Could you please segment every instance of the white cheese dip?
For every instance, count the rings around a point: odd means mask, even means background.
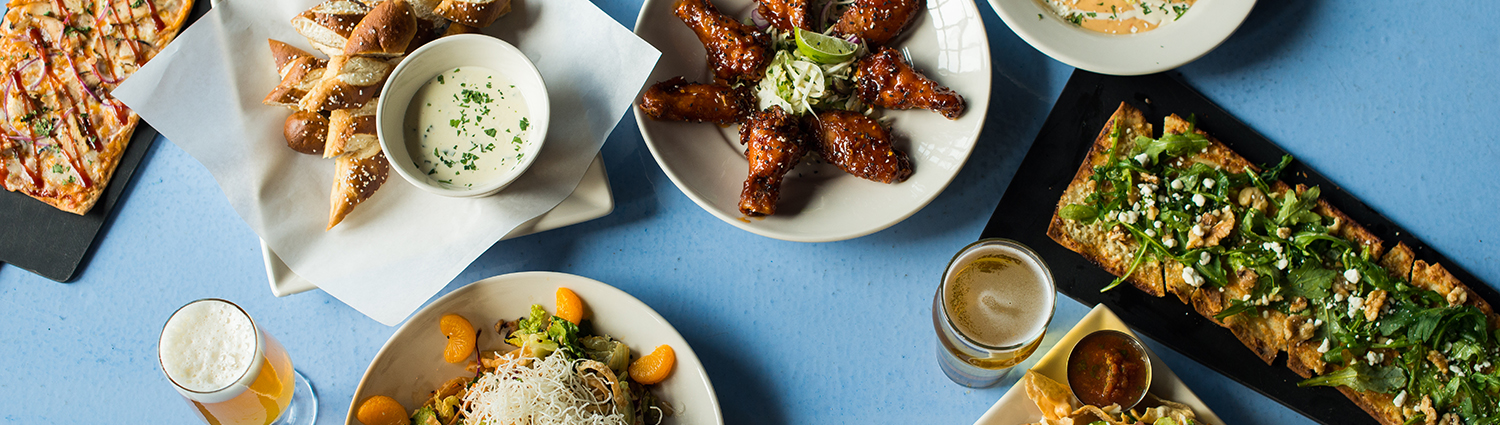
[[[440,73],[429,81],[414,94],[404,122],[405,139],[413,161],[419,170],[435,181],[452,188],[470,188],[490,182],[511,171],[523,161],[525,148],[531,141],[529,135],[529,111],[521,91],[505,76],[483,67],[461,67]]]

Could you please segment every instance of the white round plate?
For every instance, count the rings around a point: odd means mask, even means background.
[[[1177,21],[1148,32],[1128,35],[1110,35],[1084,29],[1065,21],[1039,0],[987,0],[993,9],[1018,36],[1043,53],[1070,66],[1098,73],[1114,75],[1144,75],[1172,69],[1196,60],[1215,48],[1230,36],[1246,18],[1255,4],[1255,0],[1199,0]]]
[[[392,335],[374,358],[356,390],[346,420],[347,425],[362,425],[354,418],[359,402],[374,395],[387,395],[402,403],[409,412],[420,406],[433,390],[454,377],[472,375],[464,370],[464,365],[446,363],[441,356],[446,342],[438,327],[440,317],[451,312],[461,315],[482,331],[477,344],[481,350],[501,344],[493,326],[500,319],[517,319],[529,313],[531,304],[541,304],[549,311],[553,310],[556,287],[566,287],[578,294],[586,306],[586,318],[592,322],[596,332],[617,338],[630,346],[634,356],[643,355],[662,343],[671,346],[676,354],[676,365],[668,378],[655,387],[656,395],[678,409],[665,423],[688,424],[723,424],[722,413],[710,380],[690,346],[670,324],[647,305],[621,290],[594,280],[574,275],[551,272],[521,272],[491,277],[460,288],[434,301],[416,313]]]
[[[820,242],[844,240],[870,234],[896,224],[920,210],[942,192],[966,162],[980,133],[990,100],[991,68],[988,40],[975,4],[968,0],[927,0],[928,10],[889,45],[902,51],[922,73],[962,95],[968,108],[958,121],[928,110],[882,111],[883,115],[895,118],[892,126],[895,145],[911,157],[914,173],[907,181],[896,184],[884,184],[857,178],[827,164],[804,163],[786,175],[775,215],[763,218],[747,218],[738,211],[739,196],[748,172],[748,162],[738,138],[738,125],[722,128],[712,124],[656,121],[644,116],[638,106],[634,113],[648,148],[669,178],[696,204],[727,223],[762,236],[798,242]],[[681,75],[693,82],[711,81],[703,47],[692,31],[673,14],[674,0],[646,0],[635,27],[635,33],[663,53],[647,85]],[[746,18],[755,5],[754,0],[714,0],[720,11],[738,19]]]

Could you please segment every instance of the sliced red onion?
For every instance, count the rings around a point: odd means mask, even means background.
[[[829,19],[831,12],[834,8],[833,7],[837,2],[837,0],[827,0],[824,4],[824,6],[820,14],[819,22],[825,26],[831,23]]]
[[[750,18],[752,22],[759,30],[764,31],[770,26],[770,22],[765,17],[761,15],[759,11],[759,7],[753,8],[750,14]]]

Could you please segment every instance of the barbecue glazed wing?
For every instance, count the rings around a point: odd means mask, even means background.
[[[722,126],[726,126],[742,121],[755,110],[755,102],[748,86],[737,89],[717,84],[690,83],[680,76],[656,84],[649,88],[642,94],[639,104],[645,114],[655,120],[672,121],[713,122]]]
[[[743,24],[721,13],[707,0],[677,0],[675,14],[690,28],[695,32],[707,51],[707,59],[716,76],[722,80],[731,82],[736,80],[757,81],[762,77],[762,71],[771,57],[768,37],[752,26]]]
[[[846,10],[834,26],[835,34],[842,35],[856,35],[869,46],[879,46],[895,38],[914,18],[924,5],[924,0],[855,0],[853,4]]]
[[[746,153],[749,161],[749,174],[745,182],[740,199],[739,210],[747,216],[767,216],[775,213],[783,176],[799,163],[806,152],[807,146],[806,136],[797,117],[788,113],[778,106],[772,107],[753,116],[740,127],[740,141],[748,145]]]
[[[890,109],[929,109],[941,113],[949,119],[957,119],[964,111],[964,102],[962,97],[949,88],[929,79],[909,65],[898,51],[887,47],[880,47],[874,53],[859,60],[854,76],[856,93],[865,103]]]
[[[890,133],[874,120],[859,113],[839,110],[831,110],[818,113],[812,124],[817,142],[814,148],[825,160],[858,177],[884,183],[904,182],[913,171],[907,154],[893,148]]]
[[[812,31],[809,21],[809,9],[808,0],[759,0],[758,13],[768,21],[773,26],[783,31],[791,31],[795,28]]]

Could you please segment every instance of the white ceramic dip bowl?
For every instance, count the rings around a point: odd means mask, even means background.
[[[481,197],[495,194],[517,180],[533,163],[544,142],[550,119],[550,103],[545,84],[532,62],[519,50],[507,42],[490,36],[477,34],[464,34],[439,38],[423,46],[404,58],[395,68],[383,87],[376,115],[380,144],[392,167],[406,181],[428,192],[451,197]],[[410,108],[414,107],[414,96],[430,81],[440,74],[459,68],[487,68],[510,80],[511,85],[524,97],[529,125],[525,129],[527,137],[513,153],[519,153],[510,168],[467,185],[448,184],[430,170],[423,170],[417,163],[421,157],[418,152],[413,152],[404,128],[408,123]],[[478,142],[490,142],[511,148],[508,135],[485,134],[481,131],[464,135]]]

